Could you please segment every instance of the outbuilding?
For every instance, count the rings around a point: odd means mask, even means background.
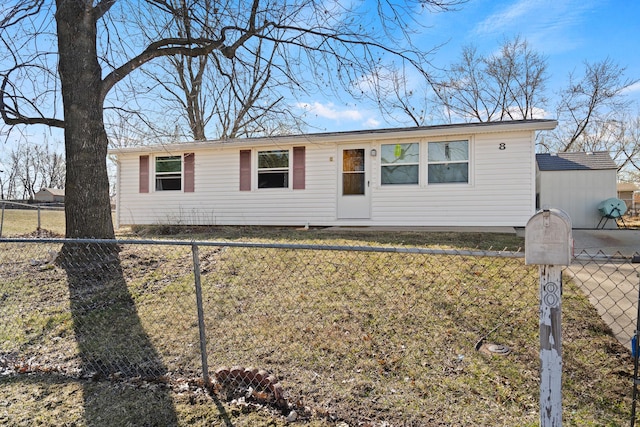
[[[607,199],[616,198],[617,166],[608,152],[571,152],[552,154],[536,154],[537,166],[537,174],[538,208],[552,207],[564,210],[570,216],[573,228],[584,228],[591,229],[596,228],[603,218],[598,208],[601,203]],[[616,228],[616,221],[607,221],[607,227]]]
[[[640,188],[637,184],[630,182],[619,182],[617,185],[617,197],[625,202],[627,210],[637,215],[638,205],[640,202]]]
[[[42,188],[41,190],[34,194],[34,200],[38,202],[53,203],[64,203],[65,199],[65,189],[47,188]]]
[[[113,149],[109,152],[117,159],[116,226],[139,224],[324,226],[500,226],[523,227],[535,211],[535,136],[537,131],[554,129],[557,124],[555,120],[524,120],[504,122],[458,124],[405,128],[182,143]]]

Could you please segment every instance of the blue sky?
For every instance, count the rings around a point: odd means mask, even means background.
[[[433,14],[422,14],[419,18],[425,27],[415,36],[414,43],[427,49],[442,45],[433,57],[434,66],[444,67],[457,60],[464,45],[475,44],[483,55],[498,49],[503,40],[510,39],[518,35],[527,40],[532,48],[547,58],[549,75],[548,94],[552,101],[559,88],[565,85],[571,70],[580,73],[584,60],[592,62],[603,60],[608,57],[620,65],[626,67],[626,77],[640,80],[640,0],[469,0],[456,11]],[[309,124],[309,132],[366,129],[400,126],[385,120],[375,106],[341,99],[318,98],[290,99],[291,107],[295,113],[304,114]],[[31,139],[47,136],[53,143],[62,141],[62,132],[55,130],[43,130],[39,126],[24,130]],[[628,92],[629,98],[635,102],[633,111],[640,114],[640,82]],[[326,0],[338,2],[350,0]]]
[[[570,71],[580,75],[585,60],[591,62],[601,61],[608,57],[621,66],[626,68],[625,76],[633,80],[640,79],[640,1],[634,0],[519,0],[515,1],[471,0],[457,11],[423,16],[426,28],[415,42],[428,48],[445,43],[433,58],[434,65],[443,67],[457,60],[463,46],[473,44],[484,54],[497,50],[504,39],[511,39],[517,35],[525,39],[533,49],[546,57],[548,65],[548,96],[553,100],[560,87],[566,84]],[[394,123],[385,122],[377,111],[362,104],[348,103],[319,99],[302,100],[308,105],[310,124],[321,130],[333,131],[394,126]],[[636,83],[627,94],[635,103],[634,110],[640,112],[640,83]]]

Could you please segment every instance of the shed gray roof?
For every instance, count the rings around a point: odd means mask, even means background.
[[[546,153],[540,154],[536,154],[536,160],[540,171],[557,171],[580,170],[600,170],[617,169],[617,166],[607,151],[601,152],[576,152],[552,154]]]

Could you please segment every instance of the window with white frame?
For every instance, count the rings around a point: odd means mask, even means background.
[[[428,142],[428,184],[453,183],[469,183],[469,140],[458,140],[456,141]]]
[[[418,143],[405,143],[401,144],[381,144],[381,185],[408,184],[418,184],[419,180],[419,173],[420,151]]]
[[[182,190],[182,156],[160,156],[155,158],[155,187],[156,191]]]
[[[258,166],[257,170],[258,178],[258,188],[289,188],[289,150],[270,150],[268,151],[258,151]]]

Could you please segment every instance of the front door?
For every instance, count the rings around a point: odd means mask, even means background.
[[[338,211],[337,215],[339,219],[357,219],[370,218],[370,196],[368,148],[360,146],[350,146],[348,147],[340,147],[339,160],[340,164],[338,182],[339,187],[338,204]]]

